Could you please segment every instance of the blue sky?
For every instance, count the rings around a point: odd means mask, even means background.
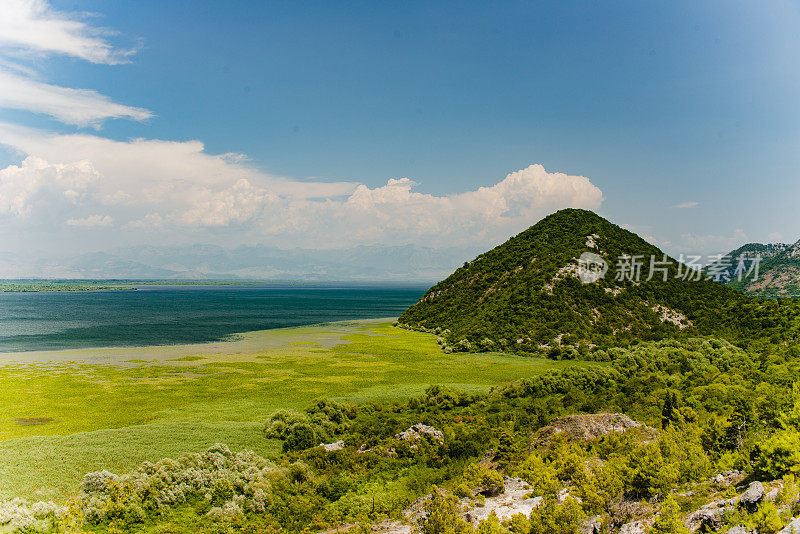
[[[19,255],[29,248],[94,250],[136,243],[258,243],[316,248],[400,242],[440,246],[465,240],[492,245],[566,204],[589,208],[644,235],[670,252],[724,252],[746,241],[799,240],[800,149],[800,7],[796,1],[644,2],[146,2],[1,0],[0,17],[0,169],[0,248]],[[31,31],[19,38],[14,28],[44,21],[65,33],[60,40]],[[93,90],[78,107],[55,88]],[[174,163],[135,168],[139,159],[173,159]],[[548,172],[528,171],[505,183],[504,177],[538,163]],[[13,9],[19,18],[3,27],[3,9]],[[1,97],[11,89],[25,93],[15,99]],[[481,206],[500,205],[490,214]],[[35,99],[29,83],[39,83]]]

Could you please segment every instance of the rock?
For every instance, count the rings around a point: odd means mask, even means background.
[[[724,471],[710,478],[710,480],[718,485],[727,486],[734,482],[734,480],[740,478],[742,475],[740,471],[736,470],[727,470],[729,471]]]
[[[557,499],[559,503],[564,503],[567,499],[572,498],[580,504],[582,501],[580,497],[571,495],[568,488],[562,488],[557,494]]]
[[[404,431],[395,435],[395,438],[400,440],[409,441],[419,439],[424,435],[428,435],[440,441],[444,441],[444,436],[442,432],[430,426],[420,423],[418,423]]]
[[[319,445],[324,448],[327,451],[335,451],[342,450],[344,447],[344,440],[340,440],[334,443],[324,444]]]
[[[503,487],[498,484],[492,484],[490,485],[482,486],[476,489],[478,491],[474,491],[474,494],[479,494],[485,497],[496,497],[503,493]]]
[[[740,496],[739,503],[750,511],[754,511],[757,505],[762,499],[764,495],[764,487],[762,483],[757,481],[751,483],[745,492]]]
[[[482,506],[475,506],[473,500],[468,498],[461,499],[461,504],[465,511],[465,519],[476,526],[487,519],[493,511],[501,521],[512,518],[515,514],[523,514],[526,518],[530,516],[532,510],[538,506],[542,500],[541,496],[533,497],[528,496],[530,492],[526,483],[517,477],[504,477],[504,483],[505,491],[497,496],[486,498]]]
[[[595,516],[587,519],[583,523],[579,529],[579,534],[600,534],[602,531],[602,527],[601,516]]]
[[[646,534],[650,522],[643,520],[624,524],[619,530],[619,534]]]
[[[778,532],[778,534],[800,534],[800,518],[794,518],[788,525]]]
[[[780,488],[774,488],[768,492],[765,496],[764,499],[767,501],[771,502],[775,502],[777,499],[780,492]]]
[[[727,531],[727,534],[750,534],[750,532],[747,528],[742,525],[738,525],[733,527]]]
[[[617,413],[601,413],[599,414],[583,414],[560,417],[553,420],[551,424],[541,429],[536,436],[537,440],[542,443],[548,443],[554,436],[562,433],[576,440],[588,441],[612,433],[623,433],[633,428],[640,428],[653,435],[658,432],[638,422],[623,414]]]
[[[702,507],[690,515],[685,522],[687,527],[692,531],[718,531],[723,525],[726,513],[734,509],[727,507],[716,507],[716,502]]]

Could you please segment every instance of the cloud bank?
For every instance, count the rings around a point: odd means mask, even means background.
[[[103,231],[124,244],[156,241],[166,233],[178,233],[197,242],[222,242],[227,244],[262,243],[287,247],[335,248],[363,244],[419,244],[441,246],[497,241],[518,232],[550,212],[565,207],[597,209],[603,200],[602,191],[585,177],[548,172],[539,164],[511,173],[493,185],[462,193],[438,196],[415,191],[417,184],[408,178],[389,179],[385,185],[374,187],[359,183],[293,180],[264,173],[248,164],[239,154],[208,154],[200,141],[179,142],[139,139],[122,142],[85,134],[62,135],[0,123],[0,142],[21,153],[21,163],[0,170],[0,218],[5,224],[52,233],[80,227],[95,232]]]

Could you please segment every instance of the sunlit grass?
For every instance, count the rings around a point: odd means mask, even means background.
[[[345,398],[357,401],[398,398],[420,393],[430,384],[442,384],[473,391],[566,365],[588,365],[495,354],[444,354],[430,335],[398,329],[383,320],[248,333],[226,344],[118,349],[114,352],[91,349],[84,354],[89,361],[102,352],[104,358],[118,358],[116,363],[85,363],[74,361],[76,352],[49,354],[49,362],[10,363],[0,368],[0,441],[0,499],[15,496],[40,497],[62,496],[73,491],[84,472],[103,468],[118,472],[129,470],[138,463],[204,449],[216,442],[225,442],[235,449],[250,448],[267,455],[277,451],[277,445],[261,437],[262,422],[277,408],[301,410],[317,397]]]

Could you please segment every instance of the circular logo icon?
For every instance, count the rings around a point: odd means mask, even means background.
[[[597,254],[588,251],[582,253],[578,261],[578,266],[577,275],[583,284],[593,283],[601,279],[608,272],[608,264],[602,257]]]

